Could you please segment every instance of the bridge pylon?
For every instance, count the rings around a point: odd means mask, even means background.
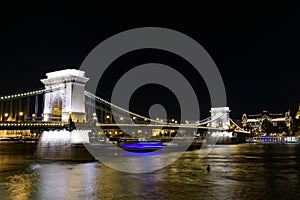
[[[230,119],[229,115],[230,111],[229,107],[217,107],[215,108],[211,108],[210,113],[211,111],[211,119],[212,121],[210,125],[211,128],[217,128],[228,129],[230,125]]]
[[[65,69],[67,70],[62,70],[48,73],[46,74],[47,78],[45,79],[41,79],[41,81],[45,86],[46,90],[49,90],[50,92],[45,93],[44,104],[43,117],[43,121],[57,121],[68,122],[71,115],[73,122],[82,122],[86,121],[85,102],[85,97],[84,93],[85,83],[90,79],[85,76],[85,72],[80,70],[72,69]],[[59,88],[61,89],[54,89]]]

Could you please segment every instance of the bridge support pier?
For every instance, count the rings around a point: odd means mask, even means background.
[[[52,131],[44,131],[41,136],[37,146],[36,155],[36,159],[54,160],[58,160],[81,161],[91,161],[95,159],[88,151],[84,145],[84,143],[89,143],[88,130],[75,130],[71,131],[63,130],[56,130]]]
[[[235,143],[237,142],[235,137],[233,137],[233,132],[229,130],[230,124],[230,120],[229,115],[230,111],[229,107],[218,107],[214,108],[211,108],[211,118],[212,122],[211,122],[209,127],[213,129],[209,132],[207,139],[208,143],[226,144],[230,144]]]

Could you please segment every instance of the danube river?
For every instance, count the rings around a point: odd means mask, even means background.
[[[208,156],[202,159],[199,158],[199,150],[187,151],[176,161],[167,167],[154,172],[141,174],[131,174],[114,170],[99,162],[91,162],[85,163],[58,161],[43,161],[33,159],[34,153],[34,145],[28,144],[0,144],[0,199],[41,199],[45,200],[60,199],[207,199],[300,199],[300,145],[257,145],[253,144],[221,145],[216,146]],[[211,167],[210,173],[206,169],[208,162]]]

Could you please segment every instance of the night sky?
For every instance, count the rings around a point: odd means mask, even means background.
[[[120,32],[133,28],[151,26],[170,28],[181,32],[193,38],[204,47],[219,68],[226,87],[228,105],[231,110],[232,118],[241,118],[242,113],[261,113],[263,109],[275,113],[290,110],[295,113],[300,102],[300,31],[299,27],[300,17],[299,6],[286,3],[264,3],[251,1],[250,3],[239,4],[235,3],[187,5],[164,5],[147,2],[140,3],[137,7],[118,5],[113,6],[71,3],[62,3],[55,5],[45,3],[40,5],[15,4],[1,6],[0,14],[1,30],[0,45],[1,55],[0,94],[8,94],[43,87],[40,79],[45,77],[45,73],[60,69],[73,68],[79,68],[84,59],[92,49],[105,39]],[[197,94],[200,104],[202,119],[209,114],[210,102],[206,86],[200,75],[195,75],[185,60],[168,52],[157,50],[139,50],[125,55],[116,60],[110,67],[102,81],[101,97],[109,100],[112,89],[120,76],[128,70],[137,65],[150,62],[157,62],[169,65],[181,72],[190,82]],[[174,99],[174,94],[166,88],[154,85],[141,88],[133,94],[130,108],[134,111],[143,114],[147,113],[146,108],[155,103],[160,103],[167,106],[168,113],[171,117],[176,115],[178,102]],[[159,96],[164,98],[160,101],[152,96]]]

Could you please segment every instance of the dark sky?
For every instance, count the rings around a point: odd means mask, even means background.
[[[193,38],[205,48],[217,65],[222,75],[226,87],[228,106],[232,109],[232,118],[241,118],[242,113],[259,113],[265,109],[271,112],[284,112],[290,109],[294,114],[300,102],[300,31],[299,27],[300,17],[299,6],[284,1],[280,4],[272,2],[265,3],[251,1],[251,3],[214,3],[194,5],[163,5],[155,3],[144,2],[134,6],[113,5],[115,6],[72,3],[62,3],[55,5],[45,3],[40,5],[14,4],[1,6],[1,20],[0,45],[1,55],[0,94],[7,94],[42,87],[40,80],[48,72],[60,69],[73,68],[79,68],[84,59],[92,49],[105,39],[117,33],[133,28],[149,26],[165,27],[179,31]],[[201,116],[205,118],[209,113],[210,103],[206,87],[200,76],[195,75],[186,61],[170,53],[157,50],[143,50],[129,53],[116,60],[110,67],[104,80],[105,87],[99,95],[109,100],[112,88],[120,76],[133,66],[149,62],[160,62],[173,67],[186,76],[193,86],[200,100]],[[170,113],[177,104],[173,94],[166,88],[153,85],[143,87],[133,95],[131,105],[132,110],[143,113],[150,104],[157,103],[165,104],[170,101]],[[159,102],[152,94],[157,90],[157,96],[163,95],[164,102]]]

